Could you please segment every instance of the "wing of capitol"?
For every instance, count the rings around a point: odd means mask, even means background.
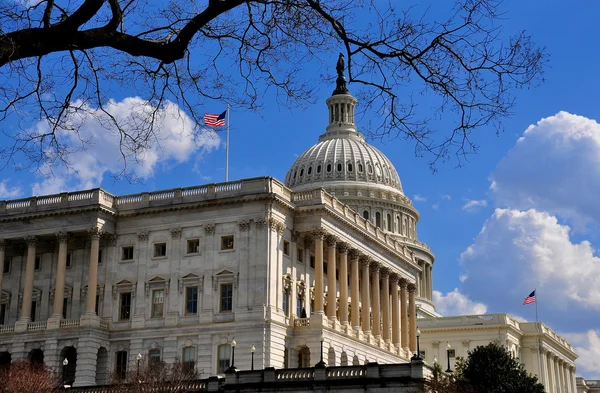
[[[362,376],[373,364],[403,367],[410,377],[411,358],[419,351],[425,365],[411,375],[422,376],[435,361],[451,372],[456,358],[477,346],[498,340],[543,383],[549,393],[577,393],[573,346],[542,322],[520,322],[506,314],[442,316],[434,311],[432,273],[435,260],[432,250],[418,239],[419,213],[405,194],[397,170],[387,157],[365,141],[354,122],[356,100],[347,89],[341,63],[334,93],[327,99],[328,125],[318,141],[298,157],[287,174],[284,182],[268,177],[119,196],[101,188],[0,202],[0,308],[0,366],[22,358],[44,364],[62,373],[73,387],[106,384],[111,376],[127,373],[139,360],[172,362],[179,358],[185,367],[197,370],[201,378],[224,375],[234,359],[236,369],[272,371],[274,380],[295,379],[292,369],[310,369],[315,379],[325,363],[327,370],[353,368]],[[326,372],[324,379],[351,374]]]

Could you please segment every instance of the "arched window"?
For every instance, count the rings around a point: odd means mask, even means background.
[[[353,168],[352,163],[348,163],[347,168],[348,166],[348,172],[352,172],[353,170]]]
[[[300,177],[304,176],[303,175],[303,169],[301,169],[300,172]]]
[[[310,351],[308,347],[304,347],[300,349],[298,357],[298,367],[301,368],[307,368],[311,367],[310,364]]]
[[[321,165],[318,165],[317,168],[317,173],[321,173]]]
[[[327,164],[326,170],[328,171],[326,172],[331,172],[332,168],[332,165],[331,164]]]
[[[312,166],[309,166],[308,171],[307,169],[307,174],[310,175],[311,175],[312,171]]]
[[[376,226],[380,228],[381,228],[381,214],[380,212],[376,212],[375,221],[376,219]]]
[[[369,213],[366,209],[364,212],[363,210],[363,218],[367,220],[369,220]]]
[[[294,170],[293,179],[295,179],[297,174],[297,169],[295,172]]]
[[[373,173],[373,169],[371,165],[372,164],[368,164],[367,169],[368,169],[368,173],[371,174]]]
[[[363,172],[363,167],[362,163],[358,163],[358,172],[361,173]]]
[[[392,227],[393,223],[392,222],[392,218],[390,214],[387,214],[387,230],[391,232],[392,231]]]

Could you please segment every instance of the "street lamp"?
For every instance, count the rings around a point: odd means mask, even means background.
[[[62,372],[62,380],[64,389],[66,390],[67,387],[66,382],[66,368],[68,364],[68,359],[65,357],[62,363],[63,367]]]
[[[416,332],[417,344],[417,350],[416,355],[415,353],[411,359],[412,360],[422,360],[420,349],[420,337],[421,333],[419,329],[417,328]]]
[[[450,354],[451,348],[452,348],[450,343],[448,341],[447,344],[447,368],[446,373],[452,373],[452,371],[450,367]]]
[[[324,337],[322,334],[320,337],[320,360],[315,366],[315,367],[320,368],[326,367],[326,365],[323,359],[323,349]]]
[[[138,381],[139,383],[139,375],[140,361],[142,360],[142,356],[141,352],[138,352],[137,356],[136,354],[137,366],[137,371],[136,373]]]
[[[251,370],[254,370],[254,354],[256,350],[256,349],[253,343],[250,349],[251,355]]]
[[[235,351],[236,343],[235,339],[233,339],[230,344],[232,349],[232,357],[231,366],[225,371],[229,372],[233,372],[237,370],[237,369],[235,366]]]

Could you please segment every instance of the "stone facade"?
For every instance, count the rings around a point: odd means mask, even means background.
[[[577,386],[577,393],[595,393],[600,392],[600,380],[587,380],[583,378],[576,378]]]

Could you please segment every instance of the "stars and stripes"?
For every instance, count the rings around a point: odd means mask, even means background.
[[[537,291],[533,290],[524,300],[523,305],[531,304],[536,302],[536,298],[535,293]]]
[[[206,126],[213,127],[217,127],[224,126],[225,124],[225,119],[227,111],[227,110],[220,114],[209,114],[205,113],[204,118],[204,122]]]

